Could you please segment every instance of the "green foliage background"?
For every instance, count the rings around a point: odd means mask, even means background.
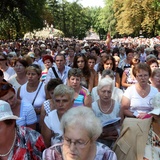
[[[45,26],[46,21],[49,25],[53,24],[54,28],[56,28],[64,32],[65,37],[72,37],[82,39],[86,36],[86,32],[91,28],[100,35],[100,37],[105,39],[109,31],[112,37],[131,36],[139,36],[142,31],[143,36],[150,37],[155,36],[160,34],[160,0],[104,0],[106,5],[102,8],[98,7],[83,7],[78,0],[71,3],[65,0],[4,0],[0,2],[1,11],[0,9],[0,39],[15,39],[22,38],[26,32],[31,32],[36,29],[37,30],[41,30]]]

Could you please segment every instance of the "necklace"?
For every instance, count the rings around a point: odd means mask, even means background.
[[[4,157],[8,155],[9,155],[13,148],[16,140],[16,129],[15,132],[15,136],[11,147],[9,151],[5,154],[0,154],[0,157]]]
[[[110,107],[105,111],[102,109],[101,104],[99,99],[99,106],[100,110],[104,113],[106,113],[111,109],[112,105],[112,99],[111,102]]]

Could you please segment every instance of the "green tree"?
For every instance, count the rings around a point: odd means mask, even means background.
[[[42,28],[43,26],[43,18],[42,18],[45,1],[46,0],[12,0],[8,1],[0,1],[0,8],[1,6],[0,15],[0,19],[1,17],[0,24],[0,30],[1,38],[17,38],[25,33],[29,31],[33,31],[33,29],[35,29]]]
[[[124,1],[118,0],[114,0],[113,6],[115,14],[115,17],[117,21],[116,30],[121,34],[125,34],[129,35],[132,34],[136,36],[138,36],[140,32],[140,30],[142,30],[144,34],[149,35],[155,36],[156,31],[159,27],[160,7],[158,1],[159,0],[128,0]]]

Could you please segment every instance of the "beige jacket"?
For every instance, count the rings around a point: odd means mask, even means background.
[[[113,150],[115,151],[118,160],[143,160],[146,143],[148,138],[148,134],[152,120],[152,118],[146,119],[140,120],[142,119],[130,118],[125,118],[124,123],[123,121],[121,132],[119,137],[115,143]]]

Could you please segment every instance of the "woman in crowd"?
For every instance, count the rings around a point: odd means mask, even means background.
[[[45,81],[49,68],[52,67],[53,63],[53,57],[50,55],[46,55],[42,57],[42,60],[44,64],[45,68],[42,72],[41,80],[44,81]]]
[[[99,99],[96,101],[92,103],[92,108],[96,116],[100,119],[102,123],[106,122],[112,119],[116,119],[116,118],[120,117],[120,104],[110,97],[112,97],[113,87],[114,89],[114,84],[112,79],[108,77],[109,78],[102,78],[99,83],[97,87],[97,91],[99,96]],[[118,135],[117,129],[115,132],[115,136],[113,131],[113,136],[112,134],[110,138],[109,136],[109,131],[105,132],[107,131],[103,130],[103,133],[100,138],[102,142],[106,144],[107,146],[111,147],[116,139]]]
[[[39,119],[41,108],[42,105],[45,100],[48,99],[48,95],[46,90],[45,85],[44,83],[40,81],[41,74],[41,70],[40,66],[36,64],[33,64],[28,67],[27,66],[26,73],[28,81],[28,82],[21,86],[18,90],[17,95],[19,99],[27,101],[32,104],[34,108],[37,115],[38,121],[39,124]]]
[[[47,149],[43,152],[43,159],[46,160],[57,160],[57,159],[61,160],[65,159],[66,160],[71,160],[75,159],[86,160],[88,159],[91,160],[103,159],[108,160],[117,160],[115,153],[106,146],[105,145],[98,142],[96,142],[97,138],[101,135],[102,129],[101,124],[99,120],[95,115],[92,110],[86,107],[79,107],[77,108],[73,108],[67,111],[63,116],[61,120],[61,126],[63,133],[63,143],[59,144],[56,144]]]
[[[156,88],[157,88],[160,93],[160,68],[154,70],[153,71],[151,75],[150,82],[151,80],[151,85]]]
[[[134,53],[132,49],[126,48],[125,53],[126,51],[126,58],[122,59],[119,64],[119,68],[123,69],[124,70],[126,68],[130,67],[130,64],[133,57]],[[120,58],[121,58],[121,57],[120,56]]]
[[[36,114],[32,105],[31,104],[26,102],[27,101],[17,99],[16,93],[14,89],[11,84],[10,84],[6,82],[1,82],[0,85],[0,100],[3,100],[9,103],[11,107],[12,111],[14,114],[15,115],[21,118],[21,119],[16,120],[16,124],[19,126],[25,126],[29,127],[33,129],[36,129],[36,125],[37,119]]]
[[[131,118],[126,118],[123,123],[120,135],[114,146],[113,150],[114,150],[118,158],[118,160],[158,160],[160,157],[160,134],[159,130],[160,126],[160,92],[153,97],[152,102],[152,106],[155,108],[150,112],[148,113],[152,115],[152,118],[148,118],[143,120],[139,119]]]
[[[27,82],[26,69],[28,66],[28,64],[26,60],[21,59],[17,59],[14,63],[14,69],[16,73],[17,74],[13,76],[7,81],[10,83],[11,83],[16,91],[16,93],[19,87]]]
[[[151,74],[151,70],[149,66],[145,63],[138,63],[133,69],[133,74],[137,81],[137,83],[131,86],[126,89],[122,98],[122,102],[121,106],[123,111],[124,116],[129,117],[134,117],[142,119],[145,118],[145,117],[150,110],[151,112],[152,107],[151,105],[151,101],[153,97],[158,91],[155,87],[153,87],[148,84],[149,78]]]
[[[93,76],[93,87],[97,86],[98,82],[98,75],[96,71],[95,72],[94,67],[96,63],[96,57],[92,55],[88,55],[87,57],[89,69],[90,69],[91,73]]]
[[[49,99],[43,102],[45,103],[42,104],[40,118],[40,122],[41,126],[43,125],[44,121],[44,117],[50,113],[51,111],[55,109],[55,106],[53,100],[53,96],[54,90],[56,87],[57,86],[60,84],[63,84],[62,80],[57,78],[53,79],[51,79],[47,84],[46,88],[51,98],[52,99]]]
[[[119,103],[121,103],[122,98],[123,94],[123,91],[120,89],[114,86],[113,88],[112,95],[112,99],[113,99]],[[104,70],[103,70],[101,79],[106,77],[107,79],[108,77],[111,78],[114,82],[114,72],[112,70],[108,69]],[[99,96],[97,92],[97,86],[93,88],[91,93],[92,101],[93,102],[98,100],[99,98]]]
[[[125,89],[133,84],[135,84],[137,81],[132,72],[133,67],[140,62],[140,58],[139,54],[134,54],[133,59],[132,57],[131,64],[130,62],[131,67],[125,69],[122,76],[122,79],[121,84],[123,88],[124,86],[124,90]]]
[[[84,106],[82,105],[86,106],[91,107],[91,102],[92,102],[90,94],[88,90],[89,89],[87,89],[81,85],[81,79],[83,75],[81,70],[78,68],[73,68],[69,70],[68,75],[68,86],[69,86],[74,89],[75,93],[74,94],[74,104],[73,106],[75,107],[80,106]]]
[[[17,115],[13,115],[13,113],[10,106],[7,102],[0,100],[0,159],[3,160],[41,160],[42,158],[42,153],[45,148],[44,142],[41,135],[37,132],[27,127],[20,127],[16,125],[16,120],[19,120],[19,117]]]
[[[114,60],[113,56],[109,55],[105,55],[107,56],[103,57],[101,62],[98,67],[98,81],[100,81],[103,70],[110,69],[112,70],[115,71],[115,58]],[[119,73],[115,72],[114,72],[115,76],[114,80],[115,78],[115,86],[118,88],[120,88],[120,78]]]
[[[89,69],[87,59],[85,55],[83,54],[76,54],[74,58],[73,64],[73,68],[77,68],[81,69],[83,76],[81,78],[81,84],[89,90],[90,93],[93,87],[93,80],[94,78]]]
[[[0,55],[0,68],[3,72],[4,76],[4,78],[6,81],[9,80],[10,77],[16,74],[13,68],[8,65],[8,63],[7,56],[1,52]]]
[[[47,116],[45,116],[44,120],[44,124],[41,129],[42,135],[44,139],[46,146],[49,147],[54,144],[60,142],[61,142],[62,138],[62,132],[60,129],[60,120],[62,116],[68,109],[72,107],[74,99],[74,90],[71,88],[63,84],[61,84],[56,87],[52,96],[53,102],[54,100],[54,105],[56,109],[51,111]]]
[[[145,62],[150,66],[152,73],[155,69],[159,68],[159,64],[157,60],[155,59],[151,59]]]

